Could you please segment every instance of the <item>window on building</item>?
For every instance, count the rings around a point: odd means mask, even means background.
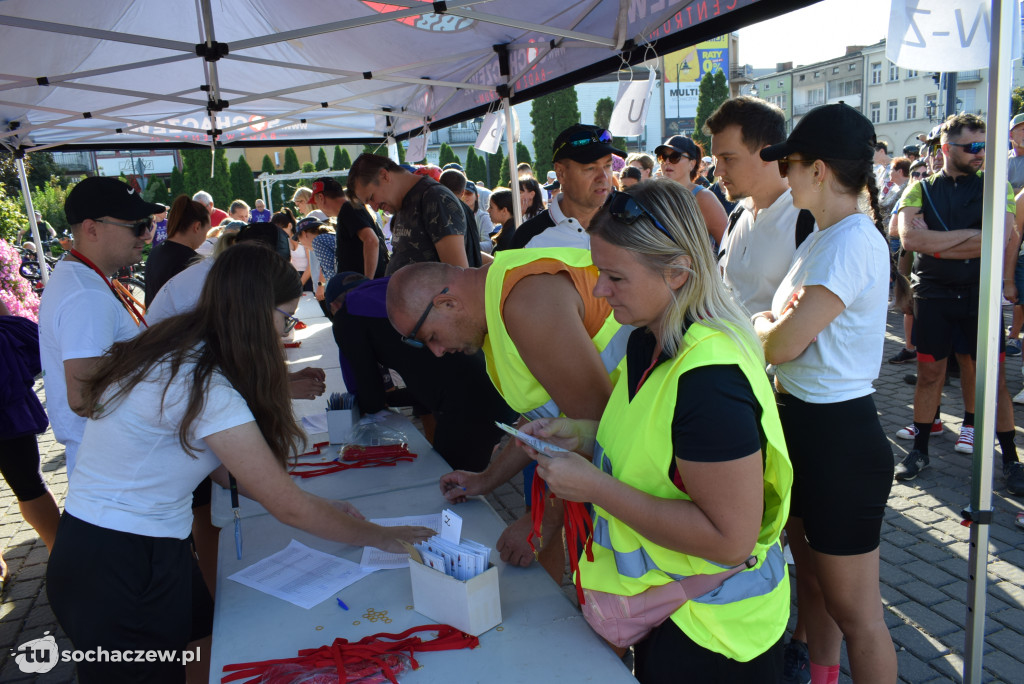
[[[924,99],[925,110],[924,114],[931,119],[938,115],[937,108],[937,94],[929,94],[925,95],[925,101]]]
[[[881,122],[880,107],[880,103],[875,101],[874,103],[870,103],[869,107],[870,119],[873,124],[877,124]]]
[[[825,103],[825,87],[817,88],[808,92],[808,105],[813,106],[821,105]]]
[[[778,83],[778,87],[781,88],[785,87],[784,86],[784,81],[782,80],[781,79]]]
[[[850,63],[848,66],[848,70],[851,71],[855,71],[857,66],[857,64],[855,63]]]
[[[805,74],[800,74],[798,80],[800,81],[804,81],[806,76]]]
[[[917,96],[906,97],[906,119],[908,120],[917,119]]]
[[[838,74],[839,72],[839,68],[838,66],[834,66],[832,72],[834,74]]]
[[[906,72],[906,78],[910,79],[911,78],[915,78],[919,76],[919,71],[915,70],[909,70],[909,68]]]
[[[898,120],[898,101],[894,99],[888,101],[888,122],[894,122]]]
[[[770,90],[770,84],[771,83],[767,82],[764,84],[764,88],[767,92],[767,90]]]
[[[832,100],[839,98],[861,94],[861,79],[857,78],[851,78],[841,81],[833,82],[828,84],[829,90],[828,98]]]
[[[814,71],[814,75],[813,73],[814,78],[819,78],[820,76],[820,71]]]
[[[889,60],[889,66],[888,81],[899,81],[899,67],[895,64]]]
[[[875,85],[881,83],[882,79],[882,67],[881,62],[871,63],[871,84]]]
[[[964,112],[977,113],[976,106],[976,92],[974,88],[970,88],[968,89],[957,89],[957,99],[958,99],[956,111],[959,112]]]

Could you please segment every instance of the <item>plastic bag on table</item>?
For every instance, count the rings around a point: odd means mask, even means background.
[[[382,412],[378,414],[365,415],[353,429],[348,439],[349,444],[364,446],[379,446],[403,444],[409,441],[403,432],[383,424],[387,413]]]

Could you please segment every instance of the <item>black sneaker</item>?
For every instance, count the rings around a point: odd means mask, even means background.
[[[782,680],[782,684],[808,684],[811,679],[809,654],[807,644],[792,638],[784,650],[784,666]]]
[[[1024,463],[1018,462],[1012,462],[1004,465],[1003,470],[1003,475],[1007,491],[1011,494],[1019,496],[1024,494]]]
[[[888,363],[893,364],[904,364],[916,361],[917,357],[917,353],[916,350],[911,350],[904,348],[888,360]]]
[[[910,451],[903,461],[895,467],[894,473],[896,481],[909,481],[915,479],[920,472],[922,470],[929,465],[929,458],[928,454],[923,454],[917,449]],[[1021,484],[1024,485],[1024,480]]]

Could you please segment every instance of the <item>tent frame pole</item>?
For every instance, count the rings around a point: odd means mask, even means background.
[[[501,100],[505,118],[505,132],[507,148],[507,157],[510,173],[510,183],[513,196],[513,218],[517,227],[521,225],[523,221],[522,209],[520,199],[520,188],[518,183],[516,150],[515,146],[512,114],[509,96],[504,96]]]
[[[987,147],[992,153],[987,155],[984,187],[979,314],[978,369],[976,380],[977,414],[972,470],[970,508],[962,513],[970,523],[968,570],[968,587],[963,679],[966,684],[980,684],[982,678],[988,551],[992,513],[992,489],[996,416],[996,395],[999,369],[999,339],[1003,333],[1000,323],[1006,210],[1005,206],[1007,169],[1007,156],[995,151],[1005,148],[1008,132],[1009,106],[1004,94],[1011,90],[1010,75],[1005,67],[1012,63],[1012,30],[1019,30],[1013,24],[1013,4],[1008,0],[992,0],[988,106]]]
[[[15,154],[15,162],[20,182],[32,237],[36,248],[36,256],[40,271],[43,286],[45,287],[48,282],[49,275],[41,241],[38,225],[35,218],[35,212],[31,196],[23,155]]]

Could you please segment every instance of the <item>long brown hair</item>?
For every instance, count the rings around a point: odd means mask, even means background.
[[[283,464],[305,436],[294,420],[289,394],[288,379],[280,338],[273,316],[275,307],[300,297],[302,287],[297,273],[290,263],[262,244],[240,243],[217,258],[205,282],[197,308],[154,325],[131,340],[114,344],[85,383],[84,400],[92,419],[126,398],[139,382],[160,377],[165,363],[169,365],[170,377],[157,410],[162,411],[168,387],[184,364],[192,363],[186,410],[178,433],[181,446],[191,457],[196,457],[191,428],[203,411],[212,375],[219,372],[246,401],[264,437],[277,459]]]
[[[193,224],[197,222],[208,231],[211,223],[210,214],[207,207],[183,194],[175,199],[168,213],[167,224],[167,238],[173,237],[179,233],[188,230]]]

